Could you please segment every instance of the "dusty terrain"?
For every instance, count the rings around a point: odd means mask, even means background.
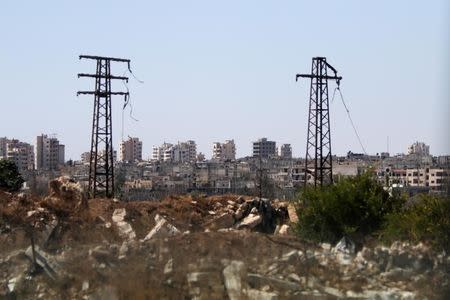
[[[292,211],[285,202],[262,200],[232,195],[210,197],[198,196],[169,197],[159,202],[146,201],[125,203],[117,199],[90,199],[86,205],[76,191],[56,186],[45,199],[0,192],[0,298],[11,299],[272,299],[443,299],[449,298],[450,257],[445,253],[435,253],[425,245],[412,245],[395,243],[389,247],[376,245],[355,249],[351,242],[345,245],[314,244],[299,240],[291,232]],[[31,245],[32,238],[35,244],[34,256]]]

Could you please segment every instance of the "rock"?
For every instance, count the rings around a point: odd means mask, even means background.
[[[287,210],[288,210],[288,214],[290,222],[294,224],[298,223],[299,222],[295,207],[293,204],[289,204]]]
[[[288,262],[291,263],[298,259],[300,259],[302,255],[301,251],[296,250],[292,250],[288,252],[284,254],[283,254],[280,260],[284,262]]]
[[[250,214],[242,220],[237,226],[237,229],[248,227],[246,228],[254,228],[259,225],[262,221],[262,217],[259,215]]]
[[[9,292],[13,293],[16,286],[16,284],[19,280],[18,279],[20,278],[16,277],[14,278],[10,278],[12,279],[8,280],[8,284],[7,285]]]
[[[193,272],[187,274],[187,279],[189,290],[189,295],[194,299],[225,299],[224,287],[220,273],[216,272]]]
[[[239,221],[240,220],[241,220],[248,209],[249,207],[249,202],[243,202],[238,208],[235,213],[234,216],[235,220]]]
[[[28,211],[27,213],[27,217],[30,217],[39,211],[35,210],[31,210],[33,211]]]
[[[239,196],[235,201],[236,203],[241,204],[244,202],[245,202],[245,200],[243,196]]]
[[[129,223],[124,220],[126,215],[126,211],[125,208],[118,208],[120,209],[115,209],[112,216],[112,220],[118,228],[119,234],[122,238],[124,238],[128,240],[132,240],[136,238],[136,235],[133,229]]]
[[[84,282],[83,280],[82,287],[82,291],[87,291],[89,288],[89,281],[85,280]]]
[[[125,258],[127,253],[128,253],[129,249],[129,246],[127,242],[128,241],[124,241],[119,249],[119,257],[117,258],[121,259]]]
[[[124,221],[124,219],[126,215],[126,209],[124,208],[117,208],[119,209],[115,209],[112,216],[112,221],[115,223],[122,221]]]
[[[261,289],[263,286],[268,285],[275,289],[276,290],[291,291],[295,291],[302,290],[302,287],[296,283],[290,281],[284,280],[270,276],[266,276],[258,274],[252,273],[248,273],[247,279],[248,283],[252,288],[256,288]]]
[[[240,261],[231,261],[231,263],[223,269],[224,283],[230,300],[237,300],[242,299],[242,292],[243,288],[242,283],[242,279],[246,277],[246,268],[244,263]]]
[[[277,234],[280,235],[287,235],[291,233],[291,229],[289,225],[284,224],[282,225],[281,225],[279,229]]]
[[[287,279],[290,281],[298,283],[301,283],[302,281],[301,277],[298,275],[294,273],[290,273],[292,274],[288,275]]]
[[[248,289],[246,292],[248,299],[253,300],[275,300],[279,299],[277,294],[273,292],[268,292],[260,290],[252,289]]]
[[[164,270],[164,274],[168,274],[172,272],[173,270],[173,260],[174,259],[170,258],[165,265]]]
[[[323,250],[327,251],[331,251],[332,247],[331,249],[331,244],[327,243],[323,243],[320,245]]]
[[[325,286],[327,287],[323,287],[323,292],[327,293],[328,294],[338,298],[341,299],[345,298],[345,294],[338,290],[338,289],[331,287]]]
[[[146,241],[155,238],[160,238],[173,236],[179,234],[180,234],[180,232],[176,227],[171,224],[164,218],[158,214],[155,216],[155,220],[157,223],[153,228],[142,241]]]
[[[93,249],[89,251],[89,255],[96,259],[99,262],[105,262],[111,260],[111,256],[112,256],[111,252],[105,249],[104,248],[104,247],[100,245],[98,246],[97,246]]]
[[[349,238],[344,236],[336,245],[333,249],[332,251],[335,253],[339,252],[347,254],[351,254],[351,255],[355,254],[355,246],[354,242],[349,239]]]
[[[217,230],[223,228],[228,228],[233,226],[234,224],[234,219],[231,213],[223,213],[221,215],[206,223],[205,226],[212,230]]]

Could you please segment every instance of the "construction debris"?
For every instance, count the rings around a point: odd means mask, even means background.
[[[425,244],[411,245],[396,242],[390,247],[371,245],[358,250],[350,239],[344,238],[334,246],[326,243],[318,245],[299,240],[292,234],[293,227],[288,202],[230,195],[206,197],[177,196],[169,197],[159,202],[117,202],[110,199],[91,199],[84,213],[88,216],[83,219],[72,217],[80,211],[65,216],[42,199],[27,198],[26,202],[11,194],[2,193],[0,199],[0,298],[32,299],[36,298],[99,299],[176,299],[185,298],[208,299],[342,299],[348,298],[365,299],[445,299],[450,289],[450,258],[447,253],[436,253]],[[30,240],[23,226],[28,222],[34,223],[33,234],[36,240],[35,255],[30,246]],[[34,256],[40,272],[32,271]]]

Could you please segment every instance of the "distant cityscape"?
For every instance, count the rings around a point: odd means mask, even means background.
[[[150,159],[144,159],[142,151],[143,142],[137,137],[129,137],[120,143],[118,158],[115,150],[113,155],[116,169],[116,185],[120,185],[120,190],[123,196],[130,200],[158,197],[163,194],[196,191],[211,193],[237,192],[250,194],[263,187],[267,196],[282,197],[291,197],[298,188],[311,178],[305,178],[304,158],[294,158],[290,143],[277,146],[277,142],[262,137],[252,142],[252,153],[248,157],[236,158],[236,145],[233,139],[213,142],[209,159],[206,154],[197,151],[196,141],[191,140],[174,143],[165,142],[158,146],[153,146]],[[333,175],[337,178],[344,176],[355,176],[371,167],[379,180],[388,188],[400,188],[410,193],[423,192],[439,192],[445,189],[449,181],[450,155],[434,156],[430,154],[430,147],[422,142],[415,142],[408,147],[406,153],[392,156],[386,152],[369,155],[349,151],[346,156],[333,156]],[[61,143],[55,135],[42,134],[37,137],[34,145],[12,138],[0,137],[0,158],[13,160],[26,181],[26,188],[39,190],[39,184],[61,175],[67,175],[87,186],[91,156],[90,151],[82,153],[79,160],[65,160],[65,145]]]

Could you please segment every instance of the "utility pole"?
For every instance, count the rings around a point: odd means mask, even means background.
[[[314,181],[314,186],[333,183],[332,170],[331,137],[330,132],[329,109],[328,84],[328,80],[336,80],[338,88],[342,77],[337,76],[337,70],[327,62],[325,57],[314,57],[312,60],[311,74],[296,74],[296,82],[300,78],[311,78],[307,139],[305,162],[305,185],[307,184],[308,174],[311,173]],[[329,69],[334,73],[334,77],[327,74]],[[308,169],[313,168],[312,172]]]
[[[96,74],[86,74],[84,73],[78,74],[78,78],[83,77],[95,78],[95,91],[78,91],[76,95],[94,95],[94,105],[92,129],[90,158],[89,179],[89,193],[90,197],[103,196],[110,198],[114,196],[114,165],[113,154],[112,131],[112,120],[111,95],[123,95],[126,103],[129,95],[129,92],[111,92],[111,80],[116,79],[128,82],[128,77],[118,76],[111,75],[111,62],[126,62],[130,71],[130,60],[126,59],[107,57],[84,55],[80,55],[78,59],[90,59],[96,61]]]

